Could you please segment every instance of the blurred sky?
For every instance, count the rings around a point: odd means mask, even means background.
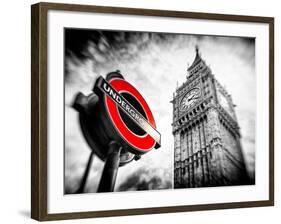
[[[152,111],[156,121],[157,129],[161,134],[162,142],[161,149],[153,150],[145,155],[139,160],[131,163],[119,169],[115,189],[117,191],[156,189],[167,189],[173,187],[173,138],[171,125],[172,121],[172,104],[170,103],[178,81],[179,85],[185,81],[187,66],[193,62],[195,55],[195,45],[198,45],[202,57],[210,67],[215,76],[231,95],[236,108],[236,112],[242,135],[242,145],[248,171],[251,177],[254,178],[255,168],[255,126],[256,94],[255,59],[255,40],[249,38],[204,36],[192,35],[133,32],[121,32],[66,29],[65,34],[65,193],[73,193],[78,187],[90,153],[90,149],[82,135],[78,121],[78,113],[70,107],[76,94],[80,91],[85,94],[89,94],[96,78],[100,75],[104,76],[110,71],[120,70],[126,80],[133,84],[145,98]],[[92,165],[91,172],[86,187],[86,192],[96,192],[103,166],[99,158],[95,157]]]

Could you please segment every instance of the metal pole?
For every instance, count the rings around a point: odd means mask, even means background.
[[[83,193],[89,173],[93,158],[94,152],[95,151],[91,151],[91,152],[86,168],[80,184],[79,189],[75,192],[78,193]]]
[[[109,143],[108,148],[108,154],[105,163],[102,175],[97,192],[113,192],[117,175],[120,159],[120,153],[122,148],[114,141],[113,141]]]

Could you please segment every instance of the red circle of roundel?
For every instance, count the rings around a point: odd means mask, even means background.
[[[145,135],[141,136],[134,134],[125,124],[120,115],[118,111],[118,107],[116,104],[109,96],[105,95],[106,106],[108,110],[111,120],[118,131],[125,140],[132,146],[142,152],[147,152],[151,150],[155,145],[155,141],[150,135],[146,133]],[[138,100],[144,111],[147,117],[148,121],[152,127],[156,128],[155,121],[151,111],[148,105],[142,96],[137,90],[136,88],[126,81],[122,79],[115,78],[109,81],[110,85],[118,92],[126,92],[130,94]]]

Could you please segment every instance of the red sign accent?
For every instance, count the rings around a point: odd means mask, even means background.
[[[141,136],[134,133],[128,128],[122,119],[118,110],[117,104],[105,93],[105,101],[108,112],[110,118],[117,130],[125,140],[135,148],[142,152],[147,152],[154,148],[156,141],[147,133]],[[146,115],[148,123],[153,127],[156,128],[155,121],[151,111],[148,105],[140,93],[131,84],[124,80],[118,78],[114,78],[109,81],[109,83],[116,91],[120,93],[122,92],[126,92],[130,94],[138,100],[144,111]]]

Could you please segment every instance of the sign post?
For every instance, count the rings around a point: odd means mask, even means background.
[[[108,150],[108,155],[106,159],[105,164],[101,178],[98,189],[98,192],[112,192],[114,189],[116,179],[119,165],[120,159],[120,153],[122,149],[116,142],[113,141],[109,143]]]
[[[91,151],[90,158],[89,156],[88,162],[86,168],[84,172],[84,174],[80,183],[80,185],[77,191],[75,192],[78,193],[83,193],[84,191],[84,190],[86,183],[90,170],[91,164],[92,166],[92,162],[94,155],[94,151]]]

